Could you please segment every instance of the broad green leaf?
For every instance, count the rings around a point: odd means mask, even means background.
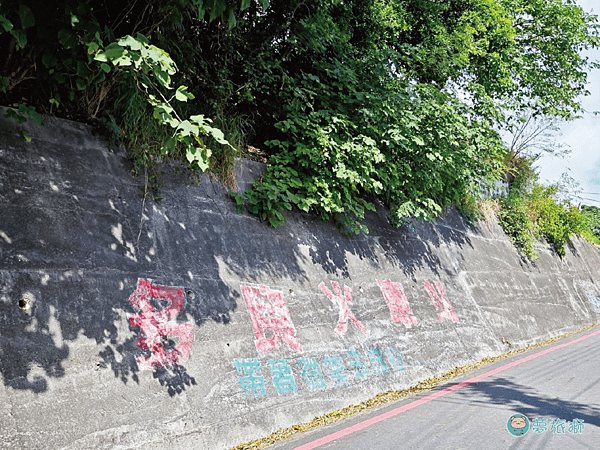
[[[178,125],[177,129],[185,136],[195,135],[197,136],[199,132],[199,127],[193,124],[189,121],[188,120],[184,120]]]
[[[28,6],[22,4],[19,8],[19,15],[21,19],[21,24],[23,29],[26,29],[34,26],[35,24],[35,18],[31,10]]]
[[[234,192],[230,191],[229,194],[233,196],[238,206],[244,206],[246,203],[244,197]]]
[[[170,123],[174,120],[176,120],[169,114],[159,109],[155,109],[153,113],[153,116],[163,124]]]
[[[118,44],[113,42],[107,46],[105,50],[98,52],[96,56],[95,55],[95,60],[102,62],[113,62],[116,66],[117,62],[116,61],[124,55],[127,51],[123,47]]]
[[[105,52],[104,51],[100,51],[95,55],[94,60],[97,61],[101,62],[105,62],[109,61],[109,60]]]
[[[204,126],[205,130],[218,142],[221,144],[225,145],[229,144],[227,140],[225,140],[223,132],[220,129],[208,126]]]
[[[168,88],[170,84],[170,77],[167,72],[164,71],[157,67],[156,66],[154,72],[155,78],[161,85],[162,86]]]
[[[77,64],[77,75],[83,78],[84,78],[88,77],[91,73],[91,71],[83,61],[78,61]]]
[[[13,28],[14,27],[11,21],[6,18],[5,16],[1,15],[0,16],[0,23],[6,32],[10,32]]]
[[[424,146],[425,144],[424,140],[421,137],[417,136],[413,136],[412,139],[416,144],[420,146]]]
[[[27,142],[31,142],[32,140],[32,138],[25,135],[25,134],[24,130],[20,130],[19,134],[22,140],[26,141]]]
[[[106,73],[103,71],[97,71],[94,76],[93,76],[89,82],[89,84],[93,85],[97,85],[106,80]]]
[[[198,165],[202,171],[206,171],[209,167],[209,166],[208,162],[207,164],[208,158],[203,158],[196,160],[198,161]]]
[[[170,57],[168,53],[162,49],[152,45],[153,46],[143,47],[140,51],[143,57],[148,59],[156,63],[155,67],[166,72],[171,75],[176,74],[176,66],[174,61]]]
[[[54,55],[50,53],[45,53],[42,57],[42,62],[45,66],[45,67],[49,69],[55,66],[58,62],[57,58]]]
[[[185,102],[189,99],[194,99],[194,95],[191,93],[187,91],[187,87],[185,86],[180,86],[176,91],[175,96],[177,100]]]
[[[269,221],[271,226],[277,229],[278,229],[281,224],[282,226],[282,221],[278,220],[278,219],[273,217],[269,217]]]
[[[77,78],[76,83],[78,89],[80,90],[84,90],[87,88],[87,84],[85,80],[80,78]]]
[[[229,30],[232,30],[236,25],[236,19],[235,14],[233,9],[230,9],[229,12],[229,17],[228,24]]]
[[[190,120],[194,122],[200,126],[204,126],[205,123],[210,121],[203,116],[205,115],[192,115],[191,117],[190,115]]]
[[[99,45],[95,42],[90,42],[87,45],[88,47],[87,53],[91,55],[99,49]]]
[[[157,112],[160,114],[164,113],[169,114],[170,114],[174,111],[172,107],[169,105],[164,103],[157,104],[159,105],[155,107],[155,112]]]
[[[76,47],[78,43],[77,37],[71,30],[61,29],[58,33],[58,39],[65,49],[70,49]]]
[[[197,149],[193,147],[189,147],[186,151],[186,157],[190,164],[191,163],[196,159],[196,153]]]
[[[214,0],[213,6],[211,10],[209,21],[211,22],[222,15],[226,10],[227,8],[227,4],[226,0]]]
[[[138,51],[144,46],[137,39],[129,35],[127,35],[118,40],[118,44],[123,47],[129,46],[132,50],[137,51]]]
[[[177,140],[173,137],[168,137],[165,141],[161,150],[161,154],[164,155],[171,153],[174,149],[177,143]]]
[[[139,69],[144,63],[144,61],[140,54],[136,52],[128,52],[128,57],[131,62],[133,62],[134,68]],[[141,80],[140,83],[144,83]]]
[[[15,39],[16,39],[18,48],[22,49],[26,46],[27,42],[27,37],[25,31],[21,30],[13,29],[10,33],[12,34]]]
[[[150,43],[149,42],[148,38],[144,35],[140,33],[137,33],[136,38],[135,38],[138,42],[144,46],[146,46]]]
[[[206,163],[209,155],[204,155],[205,152],[202,151],[202,149],[193,147],[194,146],[189,146],[186,151],[186,157],[190,164],[191,164],[195,161],[203,172],[210,166]]]
[[[124,54],[124,55],[120,57],[115,59],[113,62],[114,64],[118,64],[120,66],[131,66],[132,63],[132,59],[130,58],[129,54]]]

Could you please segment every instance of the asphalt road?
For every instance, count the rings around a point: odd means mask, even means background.
[[[307,450],[312,448],[365,450],[384,449],[600,449],[600,331],[597,327],[587,331],[539,348],[504,359],[457,378],[430,391],[355,416],[351,418],[295,437],[291,440],[270,446],[270,450],[294,449]],[[514,426],[508,430],[509,419]]]

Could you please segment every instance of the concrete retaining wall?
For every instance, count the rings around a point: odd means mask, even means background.
[[[383,209],[367,218],[370,234],[349,239],[309,214],[288,214],[284,228],[274,230],[249,215],[237,213],[223,186],[206,175],[197,186],[168,167],[160,205],[142,198],[143,179],[130,177],[130,168],[121,151],[111,152],[106,141],[81,124],[48,119],[44,128],[25,127],[33,142],[23,143],[13,122],[0,119],[0,443],[7,449],[36,448],[226,448],[371,397],[388,389],[401,389],[449,369],[600,321],[599,253],[578,239],[563,258],[540,246],[540,259],[534,264],[523,262],[497,224],[485,221],[472,228],[450,210],[434,225],[414,222],[414,229],[389,227]],[[247,162],[238,166],[238,182],[241,189],[262,172],[262,165]]]

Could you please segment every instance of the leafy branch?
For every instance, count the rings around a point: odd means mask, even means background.
[[[192,168],[196,167],[203,171],[209,167],[209,158],[212,152],[204,145],[203,136],[210,136],[217,142],[223,145],[230,145],[225,138],[222,131],[214,127],[210,126],[211,120],[201,115],[194,115],[182,120],[175,107],[173,102],[186,102],[194,97],[185,85],[180,85],[168,99],[162,91],[173,91],[171,84],[171,77],[177,73],[176,65],[167,52],[149,43],[145,36],[138,34],[135,38],[131,36],[125,36],[110,44],[104,49],[98,49],[95,55],[94,60],[100,63],[100,68],[107,73],[111,71],[110,62],[116,70],[129,69],[134,76],[137,85],[146,94],[148,103],[153,106],[153,117],[162,125],[168,126],[173,130],[169,137],[163,142],[159,155],[166,155],[174,153],[178,145],[182,146],[185,152],[185,156]]]

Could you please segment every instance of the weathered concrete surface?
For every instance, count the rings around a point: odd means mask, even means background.
[[[412,228],[391,229],[382,210],[367,217],[370,235],[347,238],[309,214],[288,214],[285,227],[275,231],[251,216],[239,214],[221,184],[205,175],[198,186],[168,168],[160,205],[142,198],[143,180],[131,178],[126,158],[83,125],[48,119],[44,128],[26,127],[32,143],[21,142],[15,123],[0,119],[0,441],[6,449],[37,448],[226,448],[365,399],[389,389],[401,389],[453,367],[519,347],[600,321],[599,251],[577,239],[563,260],[542,246],[536,264],[523,262],[496,223],[486,221],[472,228],[451,210],[435,225],[416,223]],[[248,186],[248,177],[260,175],[261,165],[250,163],[238,167],[239,187]]]

